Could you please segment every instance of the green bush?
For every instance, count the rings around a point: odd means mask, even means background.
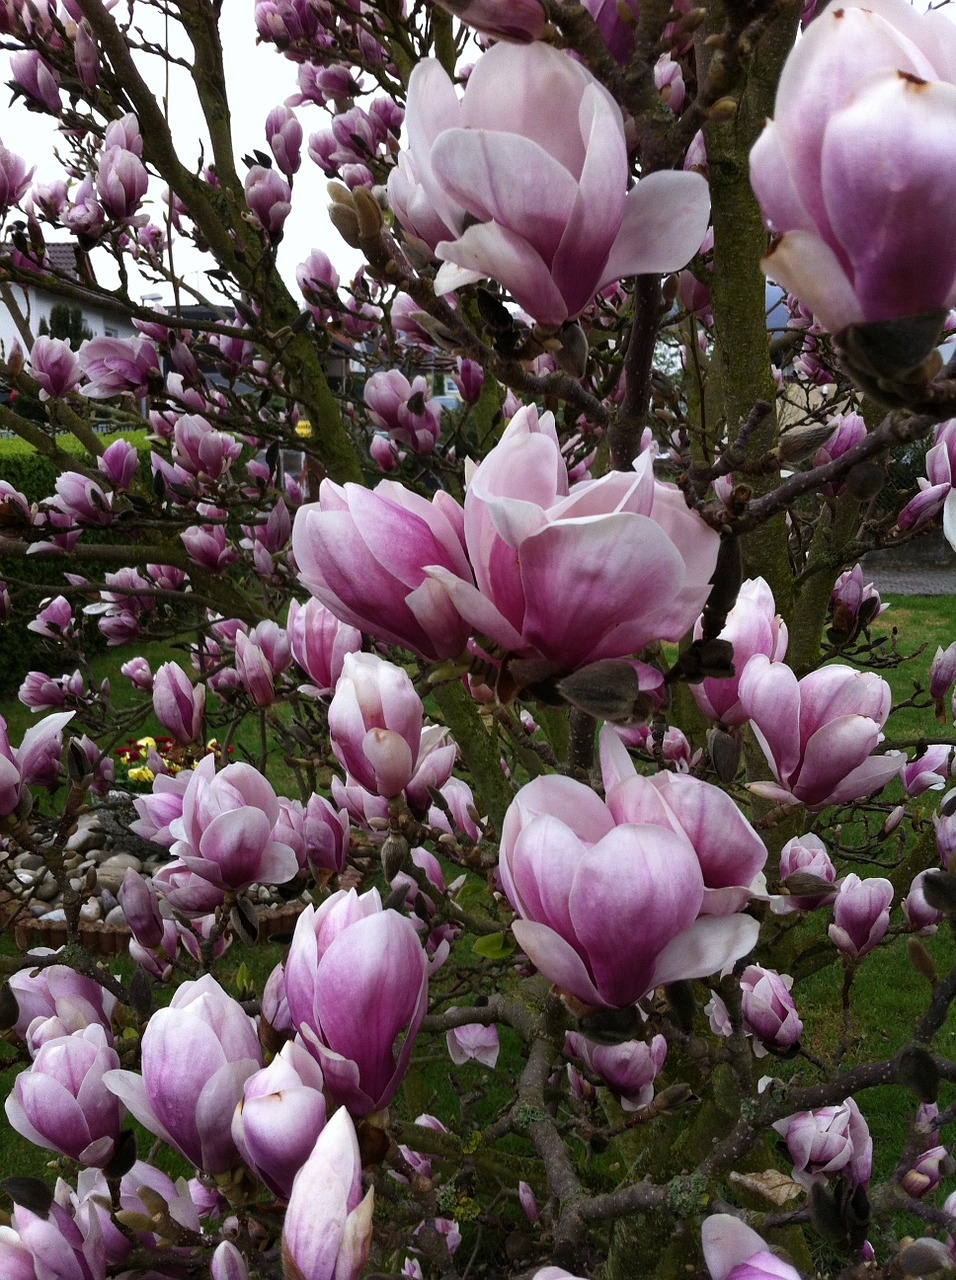
[[[0,538],[0,579],[13,583],[16,607],[14,616],[0,631],[0,694],[14,694],[27,672],[42,667],[43,646],[41,639],[27,628],[41,599],[51,593],[47,588],[62,580],[64,564],[56,558],[4,554],[3,543]],[[58,471],[54,464],[28,444],[18,439],[2,439],[0,443],[0,477],[22,493],[32,503],[41,501],[54,493]],[[121,436],[137,446],[140,456],[140,473],[149,477],[149,449],[145,432],[124,432],[103,437],[104,445]],[[79,459],[88,457],[84,448],[74,436],[58,436],[58,445]]]

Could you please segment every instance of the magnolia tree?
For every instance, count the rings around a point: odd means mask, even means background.
[[[956,992],[954,791],[928,824],[909,801],[949,779],[956,643],[921,668],[910,706],[937,710],[936,741],[894,732],[887,670],[905,657],[869,629],[884,606],[857,561],[866,549],[904,544],[936,520],[956,543],[956,379],[940,352],[956,298],[952,147],[956,116],[956,25],[897,0],[829,6],[760,0],[692,8],[688,0],[449,0],[448,9],[373,0],[259,0],[244,18],[288,69],[288,93],[236,155],[221,56],[222,1],[2,0],[0,17],[13,93],[59,128],[63,179],[43,185],[15,146],[0,147],[1,293],[21,332],[0,363],[0,424],[56,464],[56,489],[37,502],[0,479],[3,610],[45,637],[51,660],[19,690],[36,719],[16,746],[0,731],[0,828],[7,928],[55,908],[68,942],[2,958],[7,1118],[16,1134],[54,1157],[54,1180],[8,1178],[0,1271],[14,1280],[341,1279],[365,1276],[677,1277],[924,1276],[956,1269],[952,1145],[956,1067],[939,1038]],[[83,947],[107,884],[75,838],[91,807],[124,815],[115,752],[153,713],[169,737],[135,746],[119,779],[137,793],[132,831],[153,848],[152,875],[127,870],[112,908],[128,923],[130,964],[116,969]],[[318,245],[287,282],[276,263],[298,180],[310,165],[329,176],[333,225],[365,264],[347,287]],[[41,287],[72,307],[96,298],[107,257],[121,281],[108,295],[140,335],[81,342],[34,334],[17,288]],[[872,1054],[859,1044],[856,974],[877,954],[921,996],[918,1015]],[[207,141],[195,165],[171,133],[155,68],[188,73]],[[288,949],[237,969],[230,942],[252,946],[266,901],[299,910]],[[828,1039],[803,1034],[809,981],[840,995]],[[90,677],[90,640],[117,647],[126,699]],[[897,1092],[900,1124],[870,1139],[875,1087]],[[154,310],[129,297],[132,266],[176,300]],[[894,457],[920,458],[919,492],[902,494],[887,480]],[[183,253],[203,254],[210,293],[186,287],[175,269]],[[48,246],[74,243],[77,270],[56,270]],[[179,642],[181,663],[152,657],[160,639]],[[140,27],[143,16],[165,19],[162,45]]]

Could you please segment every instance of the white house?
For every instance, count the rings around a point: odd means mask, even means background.
[[[0,277],[0,351],[5,356],[17,340],[24,349],[29,345],[24,338],[24,327],[34,338],[38,335],[41,319],[49,321],[52,308],[58,303],[81,307],[85,325],[97,336],[126,337],[135,336],[136,332],[131,321],[120,306],[80,287],[69,296],[54,293],[40,284],[26,286],[4,282]],[[80,278],[76,258],[77,249],[74,242],[47,244],[47,254],[51,268],[60,275],[68,277],[79,284]]]

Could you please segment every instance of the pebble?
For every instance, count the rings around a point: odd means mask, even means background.
[[[95,898],[84,903],[80,909],[80,919],[88,923],[97,923],[101,918],[101,909],[99,903]]]
[[[105,916],[104,921],[105,925],[119,925],[121,926],[126,924],[126,919],[121,907],[117,905],[110,910]]]
[[[42,855],[25,852],[16,855],[13,860],[13,864],[15,868],[25,870],[37,870],[45,866],[45,860]]]
[[[97,870],[98,885],[101,892],[105,891],[115,894],[121,885],[126,872],[130,868],[138,872],[142,870],[142,862],[132,854],[115,854],[100,864]]]
[[[100,846],[103,838],[103,832],[99,820],[95,814],[83,814],[78,820],[77,830],[69,838],[66,845],[67,850],[79,853],[86,853]]]
[[[59,887],[55,879],[48,872],[35,890],[35,895],[40,901],[47,902],[51,901],[55,898],[59,897]]]

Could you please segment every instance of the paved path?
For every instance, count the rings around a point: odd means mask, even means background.
[[[888,550],[873,552],[863,558],[864,581],[872,581],[881,593],[905,595],[956,595],[956,555],[937,531],[920,540],[913,547],[901,548],[896,552]]]

